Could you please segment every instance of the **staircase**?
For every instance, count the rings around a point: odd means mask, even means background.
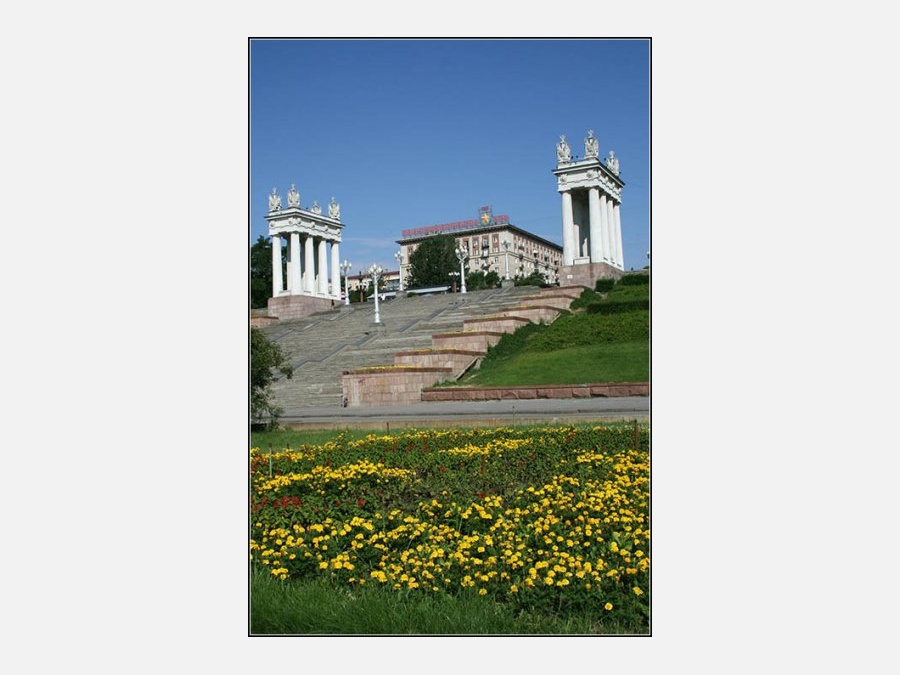
[[[342,372],[368,366],[393,365],[396,352],[432,347],[432,334],[462,331],[465,319],[494,315],[503,310],[520,305],[539,291],[536,287],[523,286],[443,295],[400,297],[379,303],[380,324],[374,324],[374,304],[351,304],[295,320],[281,321],[260,329],[268,338],[279,346],[294,370],[292,378],[280,378],[272,384],[272,403],[285,409],[310,406],[339,407],[342,403]]]

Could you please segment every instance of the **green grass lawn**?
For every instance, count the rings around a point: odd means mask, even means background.
[[[645,382],[649,380],[649,343],[645,339],[613,345],[593,345],[572,347],[551,352],[521,352],[508,357],[486,362],[484,366],[452,384],[463,386],[519,386],[553,384],[577,384],[597,382]]]
[[[505,334],[497,344],[491,347],[479,367],[455,381],[442,382],[439,386],[519,386],[613,382],[648,382],[650,378],[649,285],[645,283],[638,285],[618,282],[610,292],[602,294],[586,289],[571,305],[571,311],[564,312],[550,324],[528,324],[511,333]]]
[[[264,570],[252,569],[250,584],[252,602],[250,630],[255,635],[303,634],[334,635],[488,635],[533,634],[580,635],[643,632],[645,628],[621,623],[612,617],[599,619],[596,611],[569,612],[558,615],[529,611],[516,611],[502,603],[476,596],[433,596],[394,592],[380,588],[340,589],[318,579],[284,583],[274,578]]]

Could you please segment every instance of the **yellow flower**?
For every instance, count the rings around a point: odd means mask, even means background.
[[[605,610],[609,611],[613,609],[613,605],[611,603],[607,602],[604,607],[605,609]]]
[[[479,588],[479,595],[485,595],[487,594],[487,590],[485,588],[481,588],[480,590]]]
[[[634,587],[633,590],[634,593],[639,596],[643,594],[643,591],[638,587]]]
[[[518,586],[514,584],[510,586],[510,592],[513,593],[517,593],[518,591]]]

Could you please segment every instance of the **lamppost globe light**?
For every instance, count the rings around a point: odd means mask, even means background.
[[[350,269],[352,265],[346,258],[339,266],[344,273],[345,285],[345,300],[344,304],[349,306],[350,302],[348,279],[348,274]]]
[[[374,324],[380,324],[378,289],[378,282],[380,277],[383,272],[383,268],[377,263],[373,263],[368,270],[373,281],[374,288],[375,310]]]
[[[503,247],[505,251],[505,263],[506,271],[505,276],[506,280],[510,280],[509,267],[509,255],[510,241],[503,241]]]
[[[402,264],[403,252],[402,248],[393,255],[398,262],[399,280],[399,290],[403,291],[403,269]]]
[[[456,254],[460,262],[461,289],[460,292],[464,294],[468,291],[466,290],[465,277],[465,261],[468,256],[468,254],[464,247],[460,243],[460,247],[457,249]]]

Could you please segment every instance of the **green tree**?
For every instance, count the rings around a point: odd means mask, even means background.
[[[283,409],[274,405],[271,401],[271,385],[279,372],[288,378],[292,377],[293,367],[285,361],[285,357],[279,345],[270,341],[260,329],[251,327],[250,401],[251,405],[251,418],[254,423],[260,424],[264,423],[270,429],[277,428],[279,416],[283,413]]]
[[[270,239],[260,235],[255,243],[250,247],[250,292],[251,308],[267,308],[267,302],[272,292],[272,252]]]
[[[410,256],[410,275],[407,284],[407,288],[416,288],[448,285],[450,281],[449,274],[454,271],[459,271],[459,261],[455,253],[456,247],[455,238],[448,234],[437,234],[424,239]]]

